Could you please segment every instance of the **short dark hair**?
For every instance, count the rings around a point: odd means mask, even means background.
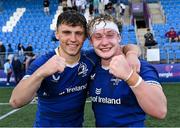
[[[85,34],[87,37],[87,22],[85,17],[81,14],[76,11],[72,10],[69,10],[65,11],[58,16],[58,18],[56,26],[57,28],[62,24],[66,24],[72,26],[80,26],[84,28]]]

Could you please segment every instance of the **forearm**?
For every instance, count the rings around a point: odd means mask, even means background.
[[[137,72],[140,72],[140,65],[141,65],[138,57],[141,55],[141,51],[139,47],[137,45],[131,44],[129,44],[125,46],[122,48],[123,50],[124,55],[125,53],[126,59],[128,63],[132,68],[134,70]]]
[[[146,113],[152,116],[157,118],[162,119],[166,116],[167,110],[167,103],[166,98],[163,92],[161,87],[157,85],[150,85],[143,80],[141,81],[137,87],[133,87],[133,84],[134,86],[136,82],[139,77],[140,76],[136,73],[134,73],[133,79],[131,78],[132,79],[127,82],[130,86],[136,97],[138,102],[141,107],[145,112]]]
[[[17,108],[21,107],[29,103],[33,98],[36,94],[36,93],[40,86],[43,79],[44,79],[40,74],[38,71],[35,71],[29,78],[21,80],[19,83],[14,89],[11,96],[10,101],[9,101],[12,107]]]
[[[161,119],[162,119],[166,116],[167,110],[167,102],[165,96],[160,88],[156,86],[152,85],[146,85],[146,83],[145,82],[141,82],[142,86],[138,87],[139,88],[132,89],[137,99],[139,104],[144,111],[151,116]]]
[[[122,47],[123,51],[124,54],[127,55],[131,53],[133,54],[137,54],[136,55],[138,58],[141,54],[141,51],[139,47],[137,45],[131,44],[127,44],[129,45],[126,45]]]

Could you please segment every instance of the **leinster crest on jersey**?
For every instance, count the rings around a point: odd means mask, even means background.
[[[86,64],[82,62],[81,62],[78,68],[78,75],[80,76],[81,75],[83,77],[87,76],[88,69]]]

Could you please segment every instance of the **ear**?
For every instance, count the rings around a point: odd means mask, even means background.
[[[120,33],[118,37],[119,43],[120,43],[122,39],[121,40],[121,36]]]
[[[58,31],[55,32],[56,39],[60,40],[59,39],[60,35]]]

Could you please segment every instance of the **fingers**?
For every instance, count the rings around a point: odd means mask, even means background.
[[[128,75],[130,71],[131,72],[132,69],[131,68],[127,62],[124,56],[123,55],[119,55],[114,57],[113,57],[110,63],[109,68],[109,73],[110,73],[117,77],[121,79],[125,79]]]
[[[57,65],[57,71],[59,72],[63,72],[66,66],[66,63],[64,58],[56,55],[55,58],[55,62]],[[52,64],[52,66],[53,66],[53,65]]]
[[[52,57],[44,64],[38,69],[39,74],[41,74],[44,78],[49,76],[57,72],[63,72],[66,66],[66,63],[64,58],[63,58],[59,56],[55,55]]]

